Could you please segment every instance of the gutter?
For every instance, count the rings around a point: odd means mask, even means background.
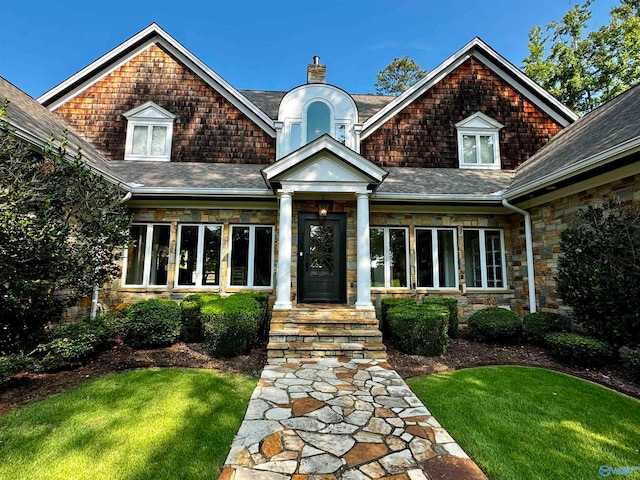
[[[535,313],[537,309],[536,307],[535,286],[535,280],[534,265],[532,241],[532,236],[531,217],[529,212],[510,204],[506,198],[502,198],[502,202],[503,206],[524,216],[525,230],[526,255],[527,261],[527,273],[529,292],[529,301],[530,313]]]

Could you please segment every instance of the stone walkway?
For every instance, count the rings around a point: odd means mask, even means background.
[[[483,473],[440,425],[392,367],[386,361],[330,358],[314,359],[270,359],[250,400],[245,418],[234,440],[219,480],[372,480],[426,480],[447,479],[466,480],[487,479]]]

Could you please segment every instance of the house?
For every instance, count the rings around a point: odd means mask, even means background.
[[[375,309],[385,296],[444,296],[457,298],[463,322],[474,310],[498,304],[522,314],[534,310],[569,311],[555,291],[560,234],[577,208],[613,196],[632,202],[640,201],[640,128],[635,114],[640,106],[640,91],[637,87],[580,119],[480,39],[475,37],[399,97],[350,94],[327,82],[327,69],[316,56],[308,67],[306,81],[286,92],[237,90],[154,23],[40,97],[42,108],[4,81],[0,93],[10,99],[9,120],[23,136],[42,139],[61,125],[69,125],[72,145],[82,144],[88,164],[125,188],[134,217],[130,232],[136,241],[124,254],[122,276],[100,290],[100,302],[108,308],[154,295],[178,298],[193,292],[218,292],[224,295],[247,290],[268,292],[272,296],[276,343],[285,344],[287,319],[319,315],[313,306],[332,305],[332,315],[353,316],[364,322],[375,320]]]

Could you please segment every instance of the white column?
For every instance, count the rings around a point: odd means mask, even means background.
[[[357,193],[357,292],[357,298],[355,306],[359,309],[369,309],[374,307],[371,301],[371,276],[369,220],[369,193]]]
[[[291,294],[291,252],[292,220],[292,192],[279,192],[279,221],[277,281],[276,301],[274,305],[274,309],[292,309]]]

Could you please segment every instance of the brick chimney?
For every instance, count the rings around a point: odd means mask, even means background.
[[[316,55],[313,58],[313,64],[309,64],[307,70],[307,84],[320,83],[326,83],[326,65],[322,65],[319,63],[320,57]]]

